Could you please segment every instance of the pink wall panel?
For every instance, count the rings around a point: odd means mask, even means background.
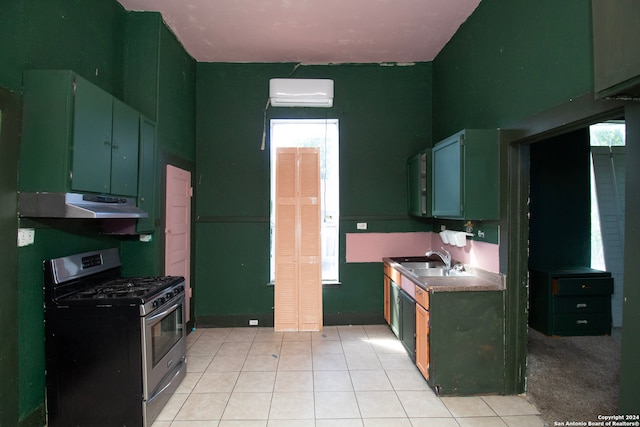
[[[493,272],[499,272],[499,246],[495,244],[468,240],[465,247],[459,247],[443,244],[438,234],[430,232],[409,232],[405,233],[346,233],[346,259],[347,263],[364,262],[380,262],[384,257],[422,256],[429,250],[439,250],[443,247],[450,252],[454,260],[485,270]]]
[[[424,255],[431,245],[431,235],[434,233],[426,232],[409,232],[405,233],[346,233],[346,262],[381,262],[383,257],[412,256],[420,256]]]
[[[439,250],[443,247],[451,253],[452,259],[487,271],[499,273],[499,245],[495,244],[471,240],[467,240],[467,244],[463,247],[459,247],[451,245],[444,245],[438,233],[431,233],[431,244],[432,250]]]

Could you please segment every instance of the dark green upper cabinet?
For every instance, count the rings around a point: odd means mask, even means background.
[[[113,124],[111,160],[111,182],[110,193],[115,194],[131,196],[137,195],[138,191],[138,175],[139,135],[139,127],[140,115],[137,111],[120,101],[114,98],[113,101]]]
[[[428,191],[431,186],[431,150],[425,150],[411,157],[407,161],[407,180],[408,202],[408,213],[413,216],[420,217],[431,217],[431,198]]]
[[[148,217],[144,218],[138,219],[136,226],[136,232],[154,232],[156,211],[155,203],[156,181],[156,128],[155,123],[140,114],[140,126],[139,130],[140,134],[139,165],[138,198],[138,207],[148,213]]]
[[[456,219],[481,220],[499,220],[499,147],[497,130],[484,130],[468,129],[460,132],[436,144],[432,150],[432,217]]]
[[[29,70],[24,75],[23,132],[21,147],[19,175],[19,189],[24,192],[85,192],[126,196],[137,196],[138,187],[139,113],[86,80],[67,70]]]
[[[112,123],[113,101],[111,96],[87,81],[76,76],[72,79],[75,86],[75,93],[73,111],[73,128],[71,189],[77,191],[84,191],[102,193],[108,193],[110,188],[112,140]]]
[[[594,82],[594,91],[597,98],[640,98],[640,45],[638,41],[640,34],[640,10],[637,0],[592,0],[593,32]]]

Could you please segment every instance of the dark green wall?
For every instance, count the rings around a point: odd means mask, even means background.
[[[19,145],[21,100],[19,94],[0,87],[0,237],[0,270],[4,278],[0,283],[0,328],[3,332],[0,341],[0,425],[13,425],[18,418],[18,359],[18,290],[18,269],[17,265],[18,253],[14,238],[17,226],[16,209],[17,165]]]
[[[335,97],[333,108],[268,108],[267,121],[272,118],[338,118],[340,130],[340,190],[341,238],[340,285],[325,287],[323,295],[325,323],[360,319],[367,321],[382,321],[381,263],[347,264],[345,260],[345,232],[355,232],[355,221],[368,221],[369,232],[426,230],[427,225],[410,219],[407,215],[405,162],[408,157],[431,144],[431,63],[419,63],[412,66],[347,65],[299,66],[292,64],[225,64],[199,63],[197,70],[196,246],[196,314],[200,324],[231,324],[247,325],[248,318],[259,317],[268,322],[272,317],[273,289],[266,285],[269,279],[269,150],[261,151],[264,111],[268,95],[269,79],[278,77],[329,78],[334,79]]]
[[[530,151],[530,183],[529,262],[532,267],[590,267],[591,253],[590,157],[589,128],[582,129],[532,144]]]
[[[438,141],[464,128],[504,128],[519,120],[592,91],[593,83],[591,29],[591,6],[589,1],[581,0],[556,1],[552,0],[533,1],[523,0],[506,1],[496,0],[483,0],[471,17],[463,24],[433,62],[434,86],[434,141]]]
[[[2,271],[15,278],[5,282],[3,291],[13,303],[14,310],[2,310],[0,329],[7,332],[5,343],[10,347],[1,346],[2,375],[0,379],[0,425],[44,425],[44,346],[42,301],[42,260],[98,248],[119,247],[123,256],[123,274],[155,275],[162,273],[163,245],[163,213],[158,208],[155,233],[151,243],[142,243],[133,238],[100,235],[98,223],[72,220],[40,221],[21,219],[20,226],[36,228],[35,245],[17,249],[15,245],[16,227],[16,186],[20,99],[23,69],[31,68],[54,69],[71,69],[113,95],[132,104],[131,99],[140,98],[147,88],[136,83],[147,78],[148,69],[154,70],[157,92],[154,115],[148,113],[147,105],[133,105],[158,123],[158,164],[161,168],[169,159],[175,164],[192,164],[195,156],[195,62],[186,52],[156,14],[149,14],[155,21],[155,32],[148,33],[140,46],[146,54],[147,44],[158,46],[155,64],[145,63],[146,69],[125,66],[128,58],[124,50],[129,47],[126,29],[130,15],[114,0],[99,0],[88,2],[73,0],[40,1],[34,0],[19,0],[0,3],[0,84],[18,93],[8,97],[17,112],[3,114],[5,125],[12,124],[1,136],[2,206],[0,217],[3,235],[14,236],[0,241]],[[162,173],[157,178],[157,206],[161,206]],[[7,99],[3,90],[2,103]]]
[[[116,2],[105,0],[90,2],[65,1],[43,2],[31,0],[22,0],[13,2],[3,2],[0,23],[3,38],[0,44],[0,85],[19,92],[21,88],[23,70],[29,68],[59,68],[72,69],[114,95],[122,98],[122,59],[124,11]],[[79,235],[84,226],[63,230],[52,229],[50,224],[38,223],[23,220],[19,226],[36,228],[36,245],[17,249],[17,261],[18,317],[0,326],[5,331],[18,327],[18,364],[12,359],[2,368],[18,373],[18,408],[3,407],[13,401],[12,389],[4,390],[5,383],[0,384],[1,394],[9,394],[8,400],[2,399],[2,414],[15,414],[6,420],[6,425],[16,425],[19,419],[23,425],[41,425],[44,415],[44,361],[42,295],[42,260],[83,249],[119,245],[111,239],[97,236],[90,238]],[[11,245],[15,248],[15,239],[3,239],[2,245]],[[16,159],[9,156],[6,161],[13,163]],[[14,210],[12,216],[15,222],[15,204],[11,204]],[[7,169],[16,171],[14,164]],[[15,201],[15,187],[12,194]],[[10,235],[15,236],[15,229]]]
[[[634,219],[640,218],[640,197],[638,197],[638,188],[640,188],[640,157],[640,105],[635,103],[626,107],[625,118],[627,123],[625,161],[626,165],[625,198],[625,237],[624,248],[626,261],[624,268],[625,284],[623,294],[623,332],[621,352],[620,381],[620,389],[618,407],[618,412],[622,414],[640,414],[640,399],[638,399],[638,385],[640,381],[640,371],[638,367],[637,356],[640,352],[640,285],[637,278],[640,277],[640,262],[635,261],[635,255],[640,253],[640,223]]]
[[[593,70],[591,2],[583,0],[502,1],[498,0],[482,0],[476,11],[461,27],[433,62],[434,100],[433,104],[434,142],[464,128],[479,127],[511,129],[515,134],[524,133],[529,140],[541,140],[540,134],[555,133],[571,125],[565,118],[587,125],[590,118],[598,116],[612,118],[606,106],[596,105],[593,99]],[[511,248],[501,244],[501,271],[507,272],[506,311],[511,314],[506,317],[507,392],[524,392],[524,373],[526,369],[526,280],[512,271],[505,271],[506,266],[516,264],[509,257],[517,256]],[[638,413],[637,384],[640,379],[640,372],[634,365],[634,358],[640,349],[638,289],[630,278],[638,276],[638,262],[626,264],[624,323],[619,408],[621,413]],[[627,168],[627,178],[626,214],[630,217],[638,213],[637,197],[632,191],[640,185],[637,168]],[[640,146],[639,117],[637,106],[631,105],[626,111],[628,148]],[[627,221],[625,252],[632,255],[640,250],[637,243],[638,227],[633,221]],[[500,224],[503,233],[519,228],[509,224],[505,206]],[[503,205],[509,197],[510,184],[504,182],[502,195]],[[638,161],[638,150],[630,149],[627,155],[631,162]],[[521,153],[509,160],[516,162],[529,158]],[[517,236],[505,238],[516,248]],[[614,112],[620,106],[611,104],[610,110]],[[518,169],[528,172],[528,164]],[[504,161],[503,166],[517,167]],[[526,257],[519,262],[526,264]]]
[[[133,275],[153,275],[164,271],[164,180],[166,164],[170,164],[192,172],[195,170],[195,81],[196,63],[183,48],[174,35],[164,23],[159,13],[135,12],[128,12],[125,20],[124,75],[124,100],[150,119],[156,122],[157,146],[157,196],[155,202],[155,234],[150,243],[142,243],[134,239],[124,241],[120,247],[124,270]]]

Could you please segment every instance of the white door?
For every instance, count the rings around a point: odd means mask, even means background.
[[[165,229],[165,274],[172,276],[184,276],[186,286],[185,299],[186,307],[186,320],[190,321],[190,299],[192,294],[190,284],[190,234],[191,202],[192,192],[190,172],[167,164],[166,171],[166,209],[165,216],[166,220]]]

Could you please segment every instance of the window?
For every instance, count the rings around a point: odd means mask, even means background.
[[[590,126],[591,164],[591,261],[591,267],[599,270],[613,269],[613,266],[607,266],[605,260],[605,251],[611,257],[614,250],[621,247],[623,237],[624,219],[624,162],[625,128],[624,122],[611,121]],[[604,228],[610,235],[603,236]],[[605,220],[605,225],[601,224],[601,218]],[[621,258],[613,255],[615,259]],[[608,246],[603,242],[608,242]]]
[[[274,255],[274,233],[275,217],[274,213],[276,156],[274,151],[279,147],[320,147],[321,205],[322,275],[323,283],[339,282],[339,142],[338,119],[273,119],[270,123],[271,192],[270,233],[270,281],[274,281],[275,274]]]

